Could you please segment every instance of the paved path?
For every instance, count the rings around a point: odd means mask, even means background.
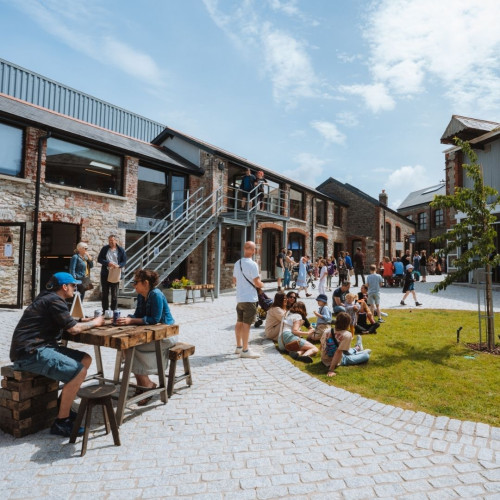
[[[101,430],[90,440],[86,457],[80,458],[80,441],[73,445],[44,431],[17,440],[0,431],[0,484],[2,498],[142,498],[265,499],[278,497],[313,499],[405,498],[409,499],[500,498],[500,428],[409,411],[382,404],[325,384],[299,371],[277,352],[271,343],[261,338],[261,330],[252,330],[252,345],[264,355],[259,360],[243,360],[234,355],[234,294],[227,294],[215,301],[172,307],[174,317],[181,326],[182,340],[196,344],[197,351],[193,359],[194,385],[189,389],[178,389],[166,406],[156,403],[126,414],[126,420],[120,428],[122,447],[113,446],[111,435],[105,436]],[[454,286],[443,294],[429,295],[431,284],[419,284],[417,294],[424,307],[477,310],[475,289]],[[12,331],[20,315],[19,311],[0,311],[0,362],[6,364]],[[399,306],[400,290],[391,289],[383,292],[382,301],[386,310]],[[105,366],[112,369],[115,351],[105,350]],[[85,310],[92,312],[94,304],[88,303]],[[499,304],[500,295],[495,294],[495,303]],[[309,298],[310,309],[316,303]]]

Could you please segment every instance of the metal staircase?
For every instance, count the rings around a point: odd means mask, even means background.
[[[191,253],[209,236],[216,227],[220,215],[224,208],[221,186],[215,191],[204,197],[204,188],[200,188],[193,193],[179,206],[170,214],[160,220],[145,234],[127,249],[128,256],[126,269],[123,276],[121,293],[125,295],[134,294],[133,283],[133,276],[136,269],[147,268],[159,272],[161,282]],[[131,250],[133,253],[130,257]]]

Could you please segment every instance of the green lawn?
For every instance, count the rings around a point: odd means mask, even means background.
[[[313,363],[308,365],[288,359],[302,370],[325,382],[383,403],[417,411],[423,411],[436,415],[442,415],[463,420],[479,421],[495,426],[500,426],[500,356],[471,351],[465,344],[479,340],[477,314],[473,312],[416,309],[410,310],[390,310],[385,322],[378,330],[378,335],[363,335],[363,347],[373,349],[369,364],[347,367],[338,367],[336,377],[329,378],[318,354]],[[456,329],[463,325],[459,345],[456,341]],[[495,324],[500,326],[500,315],[496,315]]]

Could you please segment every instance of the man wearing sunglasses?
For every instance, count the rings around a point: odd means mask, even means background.
[[[77,284],[82,283],[68,273],[58,272],[51,277],[45,288],[26,309],[13,334],[10,351],[10,358],[16,370],[33,372],[64,383],[60,398],[60,403],[57,418],[51,428],[51,433],[69,437],[77,414],[71,410],[71,406],[81,385],[85,378],[92,360],[90,356],[83,352],[59,345],[63,331],[76,334],[105,323],[102,316],[95,318],[85,318],[78,322],[70,314],[67,301],[73,299]],[[79,428],[79,435],[83,435],[83,428]]]

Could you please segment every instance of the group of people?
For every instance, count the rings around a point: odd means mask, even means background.
[[[265,190],[264,185],[268,184],[264,176],[264,172],[261,170],[257,171],[255,175],[252,173],[251,169],[247,168],[240,184],[241,208],[244,209],[252,207],[252,193],[256,191],[255,195],[253,197],[258,209],[264,209],[264,204]]]
[[[64,383],[58,403],[58,414],[49,431],[53,434],[70,437],[77,414],[71,407],[78,391],[85,379],[92,360],[90,356],[84,352],[61,345],[63,330],[74,335],[104,324],[104,316],[76,319],[71,316],[68,305],[83,282],[80,278],[88,277],[88,271],[94,264],[87,250],[87,245],[81,242],[77,246],[77,251],[73,257],[70,269],[72,273],[62,272],[55,273],[50,279],[45,288],[25,310],[14,331],[9,355],[15,370],[26,371],[42,375]],[[136,325],[175,324],[165,296],[157,287],[159,283],[159,274],[154,270],[139,269],[134,274],[133,284],[137,293],[137,304],[134,313],[116,320],[117,325]],[[132,369],[137,382],[136,395],[141,395],[157,386],[149,377],[157,372],[157,363],[155,346],[153,342],[136,346]],[[117,244],[117,237],[112,234],[109,238],[109,244],[103,247],[98,257],[98,262],[102,264],[101,281],[103,295],[111,292],[111,307],[116,309],[116,300],[115,285],[105,280],[110,270],[123,267],[126,261],[125,252]],[[168,349],[177,342],[177,335],[161,341],[163,358],[166,365]],[[152,397],[145,394],[144,398],[137,403],[142,406],[148,403]],[[103,312],[108,308],[109,296],[103,298]],[[81,436],[85,429],[79,428],[76,432]]]

